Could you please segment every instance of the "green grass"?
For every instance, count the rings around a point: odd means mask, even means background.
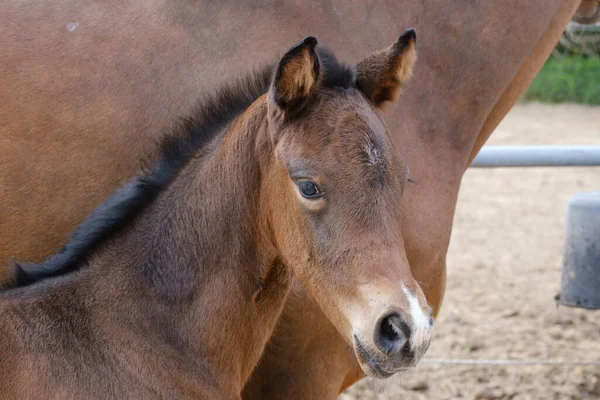
[[[523,95],[522,100],[532,100],[549,103],[574,103],[600,105],[600,57],[586,57],[574,55],[557,58],[551,57],[544,65]]]

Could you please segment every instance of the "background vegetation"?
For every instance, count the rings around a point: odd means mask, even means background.
[[[595,105],[600,105],[600,25],[598,32],[566,31],[560,41],[552,55],[543,66],[522,97],[524,101],[532,100],[549,103],[575,103]]]
[[[563,57],[550,57],[523,95],[523,100],[533,100],[550,103],[574,103],[600,105],[600,57],[587,57],[580,55],[574,55]]]

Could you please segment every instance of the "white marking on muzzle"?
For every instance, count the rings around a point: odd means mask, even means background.
[[[411,346],[416,355],[430,340],[432,329],[429,316],[426,316],[422,309],[416,296],[408,290],[408,289],[403,283],[402,288],[409,302],[411,316],[413,320],[413,331],[410,338]],[[417,358],[418,359],[423,354],[419,354]]]

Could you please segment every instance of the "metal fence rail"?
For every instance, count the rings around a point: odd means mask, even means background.
[[[571,166],[600,166],[600,145],[542,145],[538,146],[484,146],[480,151],[470,166],[474,168],[520,167],[548,167]]]
[[[425,364],[440,365],[475,365],[498,366],[506,366],[510,365],[521,366],[558,366],[581,367],[591,366],[600,367],[600,361],[581,361],[577,360],[573,361],[567,360],[540,360],[530,359],[522,360],[515,359],[511,360],[495,359],[449,359],[425,358],[420,361],[420,365]]]

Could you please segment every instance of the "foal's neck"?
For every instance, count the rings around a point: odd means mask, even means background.
[[[119,275],[127,277],[149,318],[165,320],[161,330],[168,330],[190,354],[208,361],[211,370],[228,380],[228,384],[239,383],[240,389],[257,362],[278,317],[289,289],[287,270],[279,263],[268,235],[267,225],[262,219],[265,214],[260,201],[261,171],[257,150],[269,145],[264,96],[233,123],[220,138],[215,139],[214,150],[208,156],[193,159],[139,219],[135,225],[110,253],[117,255],[132,253],[122,262]],[[180,320],[173,320],[173,314]]]

